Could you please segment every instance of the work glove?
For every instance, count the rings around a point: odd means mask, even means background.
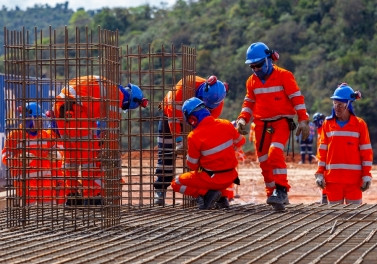
[[[322,189],[324,189],[326,185],[324,178],[322,174],[315,174],[315,177],[317,186],[321,188]]]
[[[180,154],[182,153],[184,149],[183,142],[183,138],[184,137],[180,136],[176,138],[175,143],[175,148],[176,152]]]
[[[299,136],[301,133],[301,137],[302,141],[305,141],[309,136],[309,121],[307,120],[303,120],[305,121],[300,121],[296,132],[296,136]]]
[[[242,118],[241,118],[237,120],[236,123],[236,128],[241,135],[245,135],[247,134],[246,125],[246,121]]]
[[[371,177],[367,176],[365,177],[363,177],[362,180],[363,180],[361,188],[360,188],[362,192],[363,192],[369,189],[369,188],[371,184]]]

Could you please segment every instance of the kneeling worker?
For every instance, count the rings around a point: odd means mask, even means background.
[[[242,146],[245,142],[245,138],[241,135],[237,131],[230,121],[212,117],[209,111],[205,106],[202,100],[194,97],[185,101],[182,108],[185,120],[193,127],[187,138],[188,149],[187,156],[187,166],[194,171],[184,173],[174,179],[172,183],[172,187],[174,191],[197,198],[199,209],[212,209],[217,202],[216,208],[221,208],[221,203],[228,204],[225,193],[228,186],[232,183],[238,180],[238,173],[236,169],[238,163],[235,153],[235,148]]]

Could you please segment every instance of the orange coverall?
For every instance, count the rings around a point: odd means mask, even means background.
[[[76,192],[80,182],[82,186],[82,195],[85,197],[91,197],[100,195],[104,195],[103,184],[104,176],[99,159],[99,154],[101,150],[101,141],[97,134],[98,127],[96,121],[107,119],[106,128],[115,128],[119,122],[123,96],[117,86],[108,82],[104,79],[98,76],[84,76],[69,81],[69,88],[63,88],[61,92],[57,97],[54,107],[54,111],[59,132],[62,138],[64,149],[64,163],[61,165],[65,173],[66,183],[72,192]],[[116,139],[116,134],[109,132],[106,139],[107,148],[112,149],[119,149],[118,141]],[[79,168],[81,165],[81,177],[79,177]]]
[[[254,117],[257,154],[265,184],[267,196],[270,196],[275,188],[276,184],[286,187],[287,191],[291,188],[288,183],[287,174],[287,168],[284,155],[284,148],[289,138],[290,131],[287,119],[293,119],[297,113],[299,122],[308,119],[304,99],[292,73],[273,64],[274,69],[264,84],[254,73],[249,77],[246,83],[247,92],[243,103],[241,112],[237,119],[242,118],[248,123]],[[263,142],[261,142],[262,137],[265,125],[267,129],[265,133]],[[263,144],[260,151],[261,143]]]
[[[62,181],[56,180],[56,167],[50,155],[51,149],[55,147],[54,141],[46,130],[38,130],[34,133],[24,132],[22,127],[11,132],[7,138],[2,153],[2,162],[9,168],[11,176],[13,177],[17,195],[21,200],[24,195],[26,205],[38,203],[61,203],[65,201],[58,198],[56,191],[57,182],[62,185]],[[24,187],[25,193],[22,192]],[[23,181],[26,184],[23,186]]]
[[[340,127],[336,122],[335,118],[324,121],[322,128],[318,157],[319,160],[316,174],[323,174],[326,184],[326,193],[330,203],[343,203],[344,199],[348,203],[361,203],[362,197],[362,193],[360,189],[363,177],[371,177],[371,171],[373,159],[373,152],[370,141],[368,129],[365,121],[358,117],[351,115],[349,121],[344,127]]]
[[[221,119],[216,119],[210,116],[204,118],[194,130],[189,133],[188,138],[188,145],[187,164],[189,168],[193,170],[176,177],[172,182],[172,187],[174,191],[195,197],[206,194],[210,190],[221,190],[222,196],[226,196],[226,188],[229,187],[238,176],[236,168],[238,164],[235,152],[235,148],[242,146],[246,140],[234,127],[229,121]]]
[[[175,137],[181,136],[181,127],[183,120],[182,106],[183,102],[183,78],[176,85],[174,90],[168,92],[164,98],[163,114],[167,117],[167,123],[165,119],[161,119],[158,126],[158,132],[159,134],[157,139],[158,145],[158,159],[156,171],[157,178],[154,184],[154,189],[167,189],[169,186],[173,178],[173,161],[174,161],[172,149],[174,144]],[[192,87],[189,82],[195,80],[193,95],[197,89],[207,80],[199,76],[195,76],[195,78],[186,77],[186,85]],[[219,117],[223,108],[224,102],[222,102],[215,108],[210,110],[212,116],[215,118]]]

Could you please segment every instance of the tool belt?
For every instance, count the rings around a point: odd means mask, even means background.
[[[293,119],[285,117],[281,117],[281,118],[274,120],[263,121],[264,123],[264,125],[262,134],[260,143],[258,151],[259,149],[260,153],[262,150],[265,137],[265,133],[267,132],[271,134],[274,133],[274,129],[271,127],[267,127],[268,125],[268,123],[270,123],[278,121],[284,118],[286,119],[288,123],[289,129],[291,131],[295,130],[297,126]]]
[[[214,171],[206,170],[205,168],[201,167],[199,168],[199,172],[203,171],[205,172],[211,177],[215,174],[220,173],[229,172],[234,170],[236,168],[232,168],[223,170]]]

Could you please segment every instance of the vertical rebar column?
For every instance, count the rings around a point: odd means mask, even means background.
[[[118,86],[120,82],[120,50],[118,42],[118,33],[99,29],[93,32],[87,29],[78,28],[70,31],[67,26],[60,32],[50,28],[47,34],[34,28],[34,32],[30,33],[24,29],[20,32],[4,30],[5,53],[4,57],[5,73],[5,102],[7,113],[6,126],[7,142],[6,147],[7,179],[7,218],[8,226],[47,225],[53,228],[69,228],[78,229],[84,226],[95,226],[107,227],[117,225],[120,220],[121,190],[120,123],[120,104],[123,98]]]
[[[122,64],[122,76],[126,81],[138,85],[143,91],[144,95],[150,102],[148,107],[128,111],[122,118],[122,152],[123,162],[122,171],[124,182],[122,203],[126,206],[156,206],[154,198],[156,189],[154,185],[158,174],[162,179],[162,184],[171,184],[166,178],[186,172],[185,161],[185,150],[178,155],[173,147],[168,146],[173,144],[174,134],[164,125],[158,129],[159,123],[168,124],[168,119],[166,112],[168,107],[182,109],[182,99],[176,100],[173,92],[173,100],[163,100],[171,92],[176,91],[177,82],[183,83],[183,100],[194,95],[194,87],[196,52],[194,48],[183,46],[178,49],[173,45],[169,47],[148,45],[144,46],[140,45],[136,47],[126,47]],[[185,203],[181,194],[173,192],[171,188],[166,188],[163,206],[181,206]],[[158,160],[174,158],[172,165],[163,164]],[[171,118],[179,120],[183,125],[182,115],[176,116],[174,112]],[[156,171],[173,171],[165,176]],[[181,135],[185,138],[190,129],[186,128]]]

